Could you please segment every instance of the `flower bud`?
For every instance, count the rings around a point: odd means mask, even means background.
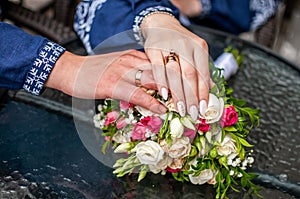
[[[195,130],[196,130],[194,125],[191,121],[188,116],[181,118],[181,121],[184,126],[190,129]]]
[[[217,150],[218,149],[214,148],[209,152],[210,157],[212,158],[216,158],[218,154]]]
[[[181,123],[179,118],[175,117],[177,118],[172,119],[170,123],[170,133],[172,138],[180,138],[182,135],[184,131],[184,127],[182,123]]]
[[[227,158],[228,157],[224,156],[219,159],[219,163],[222,165],[227,169],[228,169],[227,162]]]
[[[196,147],[194,146],[191,147],[191,148],[189,157],[193,157],[197,155],[198,152]]]
[[[127,142],[128,143],[123,143],[116,147],[116,150],[115,148],[114,153],[124,153],[130,151],[131,147],[132,149],[132,144]]]

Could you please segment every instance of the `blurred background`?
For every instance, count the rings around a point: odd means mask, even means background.
[[[81,0],[66,0],[62,1],[56,0],[8,0],[8,2],[13,2],[15,5],[9,5],[10,8],[8,12],[4,14],[4,18],[1,20],[11,21],[17,25],[22,26],[29,31],[34,31],[47,37],[58,43],[70,48],[74,52],[80,54],[85,54],[85,50],[77,46],[81,44],[79,40],[72,29],[72,19],[76,4]],[[283,5],[279,6],[278,10],[272,18],[258,30],[254,32],[248,32],[240,34],[239,37],[254,42],[267,48],[271,49],[296,65],[300,68],[300,40],[298,34],[300,30],[299,22],[300,18],[300,0],[284,0]],[[16,4],[23,7],[21,9],[15,6]],[[50,21],[46,19],[52,19]]]

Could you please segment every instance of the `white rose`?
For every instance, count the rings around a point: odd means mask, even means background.
[[[175,170],[176,169],[182,169],[183,166],[185,161],[183,159],[179,158],[175,159],[173,159],[173,161],[169,166],[170,168]]]
[[[172,119],[170,123],[170,133],[172,138],[180,138],[182,135],[184,131],[184,127],[179,118],[175,117],[177,118]]]
[[[229,134],[226,134],[223,140],[220,145],[220,146],[217,147],[218,154],[222,156],[228,156],[233,153],[236,153],[237,148],[236,143],[237,142],[233,139],[232,138]]]
[[[214,123],[220,120],[221,117],[223,113],[224,106],[224,102],[223,98],[219,98],[213,94],[210,93],[209,95],[209,99],[207,109],[204,115],[201,115],[200,113],[199,117],[206,120],[206,123],[211,124],[209,123]]]
[[[140,143],[136,145],[135,149],[136,151],[136,155],[140,162],[140,163],[148,165],[157,165],[159,161],[161,161],[163,158],[164,152],[163,150],[158,143],[150,140],[148,140],[144,142],[140,142]]]
[[[198,176],[194,176],[194,174],[189,174],[189,178],[191,182],[191,183],[195,184],[199,184],[200,185],[205,183],[213,179],[214,175],[213,171],[210,169],[206,169],[202,171],[201,172]]]
[[[163,170],[164,170],[172,163],[173,159],[168,156],[163,156],[165,157],[161,160],[155,165],[149,165],[149,167],[150,171],[156,174]]]
[[[168,153],[169,151],[169,156],[172,158],[180,158],[188,156],[190,152],[191,148],[191,146],[190,141],[188,137],[184,137],[177,139],[173,141],[171,148],[170,146]]]

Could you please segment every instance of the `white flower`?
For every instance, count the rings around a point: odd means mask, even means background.
[[[182,135],[184,131],[184,127],[179,118],[175,117],[177,118],[172,119],[170,123],[170,133],[172,138],[180,138]]]
[[[248,157],[247,159],[249,164],[253,164],[254,162],[254,158],[252,157]]]
[[[236,173],[232,170],[230,170],[229,175],[232,176]]]
[[[242,173],[238,173],[237,176],[238,177],[240,178],[244,175]]]
[[[140,163],[148,165],[157,165],[159,161],[161,161],[163,158],[164,152],[163,150],[158,143],[150,140],[148,140],[144,142],[140,142],[140,143],[136,145],[135,150],[136,148],[136,155],[140,162]]]
[[[119,146],[115,148],[114,153],[123,153],[127,152],[131,149],[132,145],[131,143],[127,142],[128,143],[123,143],[119,145]]]
[[[152,112],[151,111],[139,106],[135,106],[136,110],[143,116],[145,117],[149,116],[153,116],[155,114]]]
[[[197,129],[195,127],[191,120],[192,118],[188,116],[181,118],[181,121],[184,126],[190,129],[195,130]]]
[[[165,155],[163,159],[159,161],[156,165],[149,165],[149,167],[150,171],[156,174],[159,173],[159,172],[164,170],[172,163],[173,159],[166,155]]]
[[[200,185],[205,183],[211,180],[212,178],[213,180],[214,175],[213,171],[210,169],[206,169],[202,171],[201,172],[198,176],[194,176],[194,174],[189,174],[189,178],[191,182],[191,183],[195,184],[199,184]]]
[[[132,132],[130,131],[127,132],[117,131],[113,136],[112,140],[118,143],[126,143],[131,141],[131,136]]]
[[[170,157],[173,158],[180,158],[188,156],[190,152],[191,148],[191,146],[190,141],[188,137],[183,137],[178,139],[177,139],[172,143],[171,147],[170,147],[168,152]]]
[[[233,153],[235,153],[237,149],[236,142],[228,133],[224,138],[220,145],[220,146],[217,147],[218,154],[221,156],[228,156]]]
[[[206,123],[211,124],[209,123],[214,123],[220,120],[221,117],[223,113],[224,106],[224,102],[223,98],[219,98],[213,94],[210,93],[209,95],[209,99],[207,109],[204,115],[201,115],[200,113],[199,117],[206,120]]]

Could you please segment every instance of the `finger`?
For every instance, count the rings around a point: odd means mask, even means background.
[[[181,59],[180,63],[182,72],[184,95],[185,95],[186,105],[188,112],[194,120],[197,120],[198,116],[198,107],[199,101],[198,96],[198,82],[197,71],[194,66],[189,63],[183,59]]]
[[[148,60],[148,58],[146,54],[146,53],[136,50],[129,50],[129,54],[131,54],[139,58],[143,59]]]
[[[165,106],[163,105],[157,100],[151,96],[146,93],[145,92],[142,88],[138,87],[137,87],[122,80],[115,85],[115,86],[112,93],[112,98],[123,100],[142,107],[151,111],[158,114],[162,114],[166,113],[167,110]]]
[[[203,116],[207,108],[207,104],[209,95],[210,83],[209,61],[209,56],[206,49],[204,48],[199,47],[198,49],[197,47],[194,55],[194,59],[195,65],[198,75],[198,88],[199,102],[200,100],[199,107],[199,111]]]
[[[122,79],[129,83],[133,85],[140,86],[151,89],[157,89],[156,84],[154,80],[152,71],[150,70],[137,70],[136,68],[132,68],[132,69],[125,71],[122,77]],[[140,85],[137,85],[137,75],[138,71],[141,71],[141,76],[139,80]]]
[[[181,116],[185,116],[186,114],[185,99],[183,91],[183,88],[181,74],[181,70],[178,62],[174,61],[169,61],[166,65],[167,76],[169,84],[169,87],[171,91],[172,95],[172,99],[174,100],[174,104],[176,104],[176,107],[178,111]]]
[[[146,49],[147,56],[148,56],[151,62],[152,66],[153,76],[157,86],[157,88],[160,94],[163,98],[165,100],[167,100],[168,96],[168,85],[164,63],[163,56],[160,50],[156,49]]]

